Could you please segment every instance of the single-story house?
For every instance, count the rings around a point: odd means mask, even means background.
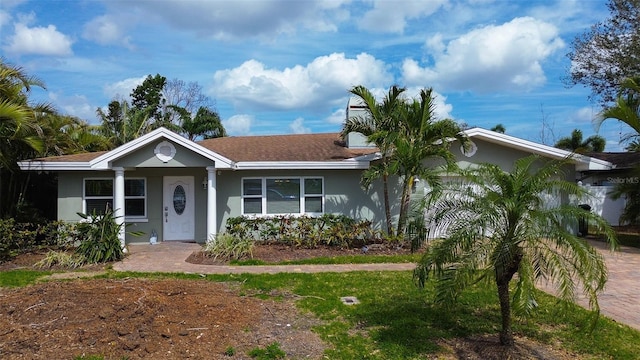
[[[360,186],[361,173],[380,157],[376,149],[367,145],[360,134],[352,134],[344,141],[337,133],[230,137],[217,138],[194,142],[164,128],[160,128],[110,151],[51,157],[19,162],[21,170],[56,172],[58,176],[57,215],[58,220],[74,222],[82,220],[78,212],[89,214],[109,207],[113,209],[118,220],[134,227],[128,229],[146,233],[146,237],[133,237],[123,232],[120,237],[122,244],[149,241],[149,234],[155,231],[159,241],[190,241],[203,242],[225,229],[227,219],[240,215],[263,216],[282,214],[314,216],[327,213],[342,214],[361,220],[370,220],[376,228],[384,228],[381,183],[365,190]],[[533,154],[552,159],[560,159],[570,156],[569,152],[485,129],[476,128],[466,130],[474,145],[465,151],[456,142],[451,145],[460,165],[487,162],[495,163],[508,171],[516,159]],[[581,172],[612,169],[608,161],[575,154],[569,174],[571,180],[579,178]],[[397,204],[393,208],[397,214]]]

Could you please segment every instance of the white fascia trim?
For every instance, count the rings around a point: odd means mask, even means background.
[[[609,162],[574,153],[568,151],[545,145],[484,129],[478,128],[465,130],[466,135],[471,138],[479,138],[494,143],[540,155],[548,156],[557,159],[562,159],[569,158],[575,161],[577,171],[584,167],[592,170],[605,170],[613,168],[613,164]]]
[[[98,157],[90,162],[91,169],[108,169],[111,162],[128,154],[161,138],[170,140],[196,153],[214,161],[217,169],[229,169],[233,167],[233,161],[222,156],[165,128],[161,127],[153,131],[127,143]]]
[[[316,162],[291,162],[269,161],[263,162],[239,162],[235,164],[235,170],[321,170],[344,169],[369,169],[369,162],[353,161],[325,162],[318,161]]]
[[[32,161],[24,161],[18,162],[20,169],[26,171],[55,171],[78,170],[91,170],[91,165],[87,162],[51,162],[39,161],[36,160]]]
[[[379,152],[363,155],[349,159],[344,160],[347,161],[352,161],[365,162],[369,162],[377,160],[382,158],[382,154]]]

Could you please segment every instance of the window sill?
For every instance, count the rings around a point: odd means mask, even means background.
[[[125,218],[125,223],[148,223],[149,221],[149,219],[147,218]]]

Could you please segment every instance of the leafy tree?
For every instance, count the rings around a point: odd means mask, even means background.
[[[622,84],[617,100],[614,105],[605,108],[598,116],[595,121],[598,128],[608,119],[615,119],[631,127],[633,132],[624,135],[621,140],[622,143],[637,140],[640,136],[640,77],[626,79]]]
[[[447,184],[443,192],[433,192],[429,204],[430,222],[443,238],[433,241],[427,249],[414,272],[414,278],[421,287],[432,277],[436,280],[436,301],[445,304],[452,304],[458,293],[466,287],[479,282],[496,285],[501,311],[500,343],[513,346],[514,341],[511,325],[512,310],[526,315],[535,308],[536,281],[549,280],[557,285],[558,295],[562,300],[574,300],[575,285],[580,285],[596,317],[599,311],[597,295],[604,287],[607,277],[604,259],[594,248],[570,230],[580,216],[588,219],[589,223],[604,233],[612,248],[616,246],[615,234],[605,220],[595,214],[570,205],[554,205],[547,200],[574,196],[579,197],[587,195],[577,184],[563,180],[566,162],[558,161],[540,162],[538,157],[530,156],[516,161],[511,172],[506,172],[492,164],[482,164],[476,168],[461,171],[464,182]],[[516,283],[510,288],[512,280]]]
[[[607,6],[611,14],[609,18],[592,26],[591,30],[577,37],[573,40],[571,52],[567,55],[572,63],[569,77],[565,80],[568,85],[582,84],[592,89],[591,98],[599,99],[603,105],[614,100],[618,87],[625,78],[637,76],[640,72],[640,20],[640,0],[609,0]]]
[[[148,75],[141,85],[137,86],[130,94],[132,101],[131,106],[137,110],[146,112],[153,123],[155,128],[165,126],[165,117],[163,114],[167,104],[163,94],[163,90],[166,84],[166,78],[157,73],[155,76]]]
[[[367,137],[368,141],[377,147],[382,155],[381,161],[373,164],[362,174],[362,185],[368,188],[377,178],[382,178],[386,227],[389,235],[393,236],[394,230],[392,222],[389,198],[389,177],[390,173],[389,162],[393,147],[392,143],[393,139],[390,135],[394,128],[395,116],[402,101],[401,96],[406,89],[393,85],[381,103],[377,102],[373,94],[365,87],[360,85],[352,88],[349,92],[354,95],[364,104],[366,116],[355,116],[347,119],[341,131],[342,138],[353,132],[360,133]]]
[[[121,145],[153,130],[162,127],[181,134],[192,140],[200,137],[207,138],[226,136],[226,132],[216,111],[209,107],[202,106],[194,108],[197,104],[211,104],[209,98],[202,94],[202,88],[195,82],[187,84],[177,79],[167,82],[165,77],[158,74],[153,77],[149,75],[144,81],[131,92],[131,105],[125,100],[113,100],[108,106],[106,112],[102,109],[97,109],[98,116],[101,120],[100,133],[109,138],[113,147]]]
[[[572,132],[570,137],[564,137],[559,139],[554,146],[558,148],[582,154],[589,152],[603,152],[606,144],[606,139],[598,135],[594,135],[589,137],[583,141],[583,136],[582,131],[578,129],[574,129]]]
[[[506,129],[502,123],[498,124],[489,130],[496,132],[504,134],[506,131]]]

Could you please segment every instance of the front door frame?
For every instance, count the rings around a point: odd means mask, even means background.
[[[195,241],[195,182],[193,176],[163,176],[163,201],[162,210],[163,232],[163,240],[170,241]],[[185,191],[184,211],[179,214],[174,203],[174,196],[175,190],[180,185]]]

